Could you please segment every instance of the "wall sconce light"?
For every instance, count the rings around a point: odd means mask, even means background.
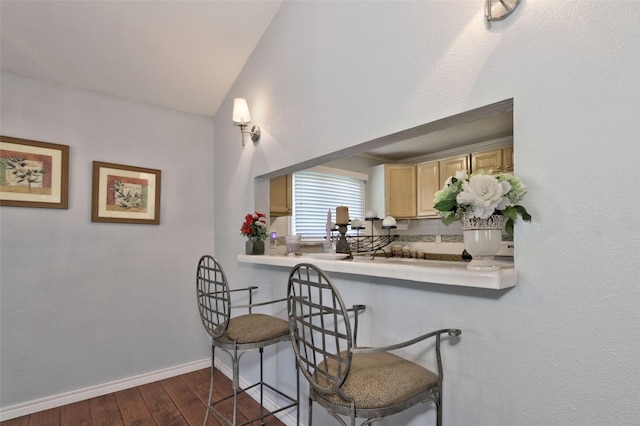
[[[242,98],[234,98],[233,117],[233,121],[240,127],[242,136],[242,146],[246,145],[245,144],[244,135],[250,133],[252,142],[256,142],[259,140],[261,133],[259,126],[256,125],[252,126],[250,131],[245,130],[251,120],[251,118],[246,99]]]
[[[504,20],[507,17],[516,9],[520,2],[520,0],[485,0],[485,4],[484,11],[487,22]]]

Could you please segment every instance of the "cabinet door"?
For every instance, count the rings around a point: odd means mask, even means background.
[[[412,164],[390,164],[385,166],[385,202],[386,208],[385,215],[390,215],[396,218],[416,218],[416,167]]]
[[[502,160],[503,168],[505,173],[513,173],[514,169],[513,154],[513,147],[507,147],[509,148],[504,148],[502,151]]]
[[[434,199],[435,193],[441,189],[439,175],[439,163],[438,161],[421,163],[416,166],[417,172],[417,217],[429,217],[438,216],[438,212],[434,207]]]
[[[274,217],[281,216],[290,216],[292,213],[292,185],[291,174],[290,174],[270,179],[270,216]]]
[[[480,170],[492,170],[492,174],[502,173],[502,149],[498,149],[496,150],[486,151],[472,154],[472,172],[476,172]]]
[[[469,171],[469,158],[467,154],[462,156],[452,157],[440,160],[439,164],[440,170],[440,179],[439,183],[441,188],[443,187],[447,179],[452,176],[455,176],[456,172],[464,170]]]

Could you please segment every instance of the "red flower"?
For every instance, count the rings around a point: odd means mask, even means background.
[[[251,238],[257,238],[261,240],[265,240],[267,235],[266,216],[265,214],[256,211],[254,214],[247,214],[241,228],[241,234]]]

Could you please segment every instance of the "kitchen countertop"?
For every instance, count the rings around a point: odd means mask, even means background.
[[[379,277],[428,283],[499,290],[513,287],[517,284],[518,275],[513,262],[499,261],[500,270],[468,270],[466,262],[453,261],[408,259],[391,257],[387,258],[376,257],[373,261],[370,256],[358,256],[351,260],[347,259],[336,259],[336,255],[314,254],[310,253],[296,256],[274,255],[238,255],[237,260],[241,263],[276,266],[290,268],[300,263],[312,263],[326,271],[347,274]]]

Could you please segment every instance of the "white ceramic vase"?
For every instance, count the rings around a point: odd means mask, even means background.
[[[493,215],[486,219],[474,218],[470,218],[465,213],[462,217],[462,225],[465,250],[473,257],[467,268],[474,270],[496,270],[501,269],[493,258],[500,249],[502,240],[502,230],[507,218],[501,215]]]

